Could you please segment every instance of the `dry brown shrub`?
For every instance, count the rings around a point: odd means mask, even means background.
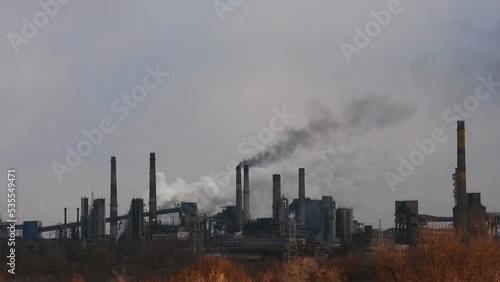
[[[272,282],[276,281],[275,273],[269,270],[265,270],[257,274],[257,275],[254,280],[254,281],[265,282]]]
[[[317,281],[351,281],[355,280],[356,272],[355,270],[359,263],[355,256],[351,255],[340,257],[330,259],[321,264],[318,270],[316,277]]]
[[[84,277],[80,274],[76,273],[73,273],[73,275],[71,279],[71,282],[85,282],[85,281]]]
[[[324,282],[338,282],[349,281],[345,279],[345,275],[342,272],[342,271],[336,268],[332,268],[325,266],[321,266],[318,270],[316,274],[316,279],[313,281]]]
[[[458,270],[464,281],[500,281],[500,243],[490,236],[483,236],[479,235],[471,238],[470,239],[466,249],[462,252],[462,263]]]
[[[161,282],[168,281],[167,277],[161,274],[153,274],[148,277],[139,281],[144,282]]]
[[[318,263],[312,258],[301,258],[294,261],[283,263],[281,271],[277,273],[277,280],[280,281],[298,282],[305,281],[312,281],[314,278],[318,269]]]
[[[198,258],[192,266],[181,270],[171,276],[169,281],[176,282],[231,282],[235,281],[248,282],[252,281],[245,271],[245,269],[240,265],[225,259],[219,258]]]
[[[463,281],[480,282],[485,281],[500,282],[500,245],[489,236],[477,235],[469,237],[466,243],[462,242],[460,237],[451,231],[447,232],[427,230],[421,234],[414,247],[407,250],[400,251],[388,248],[379,249],[376,253],[375,263],[377,268],[376,277],[377,281]]]
[[[260,274],[256,277],[255,281],[278,282],[300,282],[304,281],[309,282],[334,282],[351,281],[348,277],[354,273],[353,262],[350,257],[348,258],[342,258],[330,259],[323,263],[318,263],[314,258],[304,257],[291,262],[287,262],[283,263],[277,268],[272,271],[266,271]]]
[[[127,278],[120,275],[119,275],[116,277],[111,278],[105,281],[110,282],[126,282],[131,281],[127,279]]]
[[[422,233],[421,237],[419,238],[415,247],[410,250],[409,255],[409,263],[414,266],[415,279],[420,278],[420,281],[458,281],[460,278],[457,268],[461,262],[461,256],[464,247],[460,241],[460,238],[453,232],[437,232],[429,231]]]
[[[373,261],[375,267],[376,277],[378,281],[412,281],[407,272],[408,271],[408,264],[407,262],[406,251],[400,251],[387,247],[383,247],[376,250],[374,255],[375,257]]]

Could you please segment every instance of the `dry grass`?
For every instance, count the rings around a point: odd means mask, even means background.
[[[71,282],[85,282],[85,281],[84,277],[80,274],[76,273],[74,273],[71,279]]]
[[[148,277],[139,281],[144,282],[159,282],[168,281],[167,277],[161,274],[153,274]]]
[[[257,266],[253,261],[247,268],[242,264],[227,259],[206,257],[198,258],[190,265],[191,258],[178,257],[172,262],[164,257],[144,258],[150,260],[154,259],[156,265],[150,268],[141,268],[140,259],[133,262],[139,267],[132,267],[132,273],[142,273],[137,277],[145,277],[140,282],[161,282],[165,281],[180,282],[250,282],[254,281],[265,282],[277,282],[312,281],[316,282],[345,281],[421,281],[425,282],[443,281],[500,282],[500,243],[491,237],[476,235],[469,237],[468,242],[464,243],[452,232],[423,231],[415,246],[405,250],[396,250],[392,248],[379,248],[369,257],[350,255],[319,262],[312,258],[301,258],[295,261],[284,263],[265,261]],[[97,262],[81,262],[86,268],[76,267],[70,272],[57,274],[49,271],[30,272],[30,275],[15,276],[15,281],[44,282],[64,281],[85,282],[83,273],[88,281],[106,281],[89,275],[88,269],[95,271],[99,264],[104,264],[101,270],[106,280],[110,277],[108,264],[110,255]],[[0,275],[0,282],[7,281],[7,277]],[[55,261],[55,270],[62,264]],[[181,262],[184,268],[178,267]],[[172,274],[176,269],[180,269]]]
[[[459,237],[454,232],[440,232],[426,231],[420,238],[414,248],[403,251],[385,248],[377,251],[375,260],[376,270],[376,281],[460,281],[481,282],[485,281],[500,282],[500,244],[489,236],[482,236],[478,235],[471,237],[467,243],[462,243]]]
[[[250,278],[247,274],[244,268],[240,265],[225,259],[217,258],[198,258],[193,265],[174,274],[170,277],[170,281],[175,282],[231,282],[235,281],[244,282],[251,282]],[[149,282],[152,280],[144,280]]]
[[[321,263],[312,258],[302,258],[292,262],[284,263],[282,266],[281,271],[276,271],[276,281],[287,281],[296,282],[307,281],[316,282],[314,281],[323,282],[331,281],[334,282],[349,281],[348,276],[353,273],[354,265],[350,264],[352,263],[349,256],[348,258],[343,258],[331,259]]]
[[[350,281],[347,277],[353,273],[351,264],[346,264],[347,259],[340,259],[330,260],[324,263],[318,263],[314,258],[302,258],[292,262],[283,263],[273,269],[268,269],[257,274],[256,277],[250,277],[242,266],[228,260],[219,258],[203,258],[198,260],[191,266],[182,270],[171,276],[169,281],[178,282],[210,282],[214,281],[218,282],[235,281],[249,282],[253,281],[266,282],[301,282],[306,281],[317,282],[323,282]],[[150,278],[141,282],[157,282],[166,280]]]

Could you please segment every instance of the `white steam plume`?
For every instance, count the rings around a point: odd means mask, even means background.
[[[198,204],[198,208],[201,212],[216,213],[220,212],[220,206],[225,206],[234,203],[234,190],[230,184],[224,189],[221,188],[212,177],[208,176],[201,177],[199,181],[192,183],[188,183],[184,180],[178,177],[173,183],[168,183],[165,174],[161,172],[157,172],[156,176],[157,188],[157,199],[158,209],[169,208],[174,207],[174,203],[179,203],[183,201],[190,202],[195,202]],[[147,190],[143,197],[147,199]]]
[[[120,227],[117,234],[117,238],[114,240],[118,241],[123,233],[125,232],[128,224],[128,220],[126,219],[124,219],[120,221]]]

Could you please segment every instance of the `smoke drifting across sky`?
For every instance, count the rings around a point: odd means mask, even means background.
[[[314,106],[313,115],[305,127],[298,129],[293,128],[286,131],[282,135],[278,136],[278,140],[267,149],[248,159],[245,159],[242,163],[255,167],[264,167],[285,160],[290,157],[299,149],[307,149],[315,146],[320,142],[324,142],[328,143],[336,134],[347,130],[357,132],[365,132],[375,128],[383,129],[388,126],[402,123],[416,114],[416,105],[408,102],[394,100],[389,94],[371,94],[351,100],[342,110],[339,118],[335,117],[333,113],[327,108],[319,105]]]
[[[303,128],[291,128],[277,135],[277,141],[259,154],[243,162],[255,168],[265,168],[270,166],[279,173],[290,174],[292,160],[296,154],[315,156],[300,160],[302,164],[306,164],[312,169],[310,178],[308,182],[313,190],[322,195],[332,195],[330,188],[335,187],[335,199],[344,203],[353,203],[352,192],[363,182],[358,165],[361,152],[357,147],[343,144],[341,150],[347,147],[351,148],[339,154],[332,154],[328,147],[339,146],[336,142],[348,135],[356,134],[356,141],[362,141],[371,130],[378,129],[382,130],[392,125],[400,125],[407,121],[417,113],[417,107],[413,103],[396,99],[391,94],[369,94],[351,99],[340,111],[334,111],[315,102],[310,108],[310,118]],[[179,177],[172,183],[167,183],[165,174],[157,172],[157,194],[159,208],[168,208],[181,201],[193,201],[197,202],[201,211],[212,213],[220,212],[219,207],[234,204],[234,186],[221,187],[216,180],[209,176],[202,177],[199,181],[188,183]],[[265,184],[270,176],[269,172],[253,171],[251,177],[252,203],[253,211],[265,211],[269,210],[266,196],[269,189]],[[147,191],[143,196],[147,198]],[[348,141],[353,141],[352,136]],[[288,179],[295,179],[287,176]],[[289,186],[285,181],[284,185]]]
[[[304,116],[321,116],[317,109],[308,112],[304,106],[311,100],[321,101],[335,115],[336,127],[334,137],[319,141],[317,136],[306,133],[305,142],[290,141],[290,156],[251,170],[252,217],[271,213],[271,173],[282,173],[283,190],[287,197],[296,196],[297,167],[307,168],[307,197],[333,195],[336,200],[348,199],[353,192],[363,207],[355,211],[356,220],[376,225],[381,218],[383,227],[392,227],[394,200],[417,199],[422,213],[451,216],[453,203],[451,175],[456,163],[455,130],[443,122],[442,113],[475,92],[478,76],[492,74],[495,81],[500,81],[500,1],[401,1],[404,10],[348,64],[339,47],[340,42],[354,43],[355,27],[362,29],[373,19],[369,12],[387,9],[387,0],[363,1],[248,1],[227,13],[222,23],[210,1],[135,1],[124,5],[115,1],[104,1],[97,6],[89,1],[72,1],[15,55],[6,37],[0,47],[1,124],[7,133],[0,139],[3,171],[13,166],[19,169],[19,200],[18,220],[41,220],[45,226],[62,222],[62,208],[66,205],[70,219],[74,217],[82,196],[90,196],[92,180],[95,193],[109,196],[109,156],[117,156],[119,215],[127,213],[134,192],[149,187],[148,152],[157,152],[157,170],[166,174],[165,185],[180,190],[193,184],[212,171],[226,171],[227,161],[254,157],[239,154],[237,146],[268,123],[272,109],[285,106],[298,117],[295,129],[300,133],[308,124]],[[499,131],[498,126],[500,99],[498,90],[466,119],[468,183],[471,192],[480,192],[488,211],[500,211],[497,179]],[[109,104],[140,83],[145,66],[158,64],[173,75],[110,135],[60,184],[50,165],[53,161],[66,158],[66,147],[82,140],[81,130],[95,128],[101,118],[110,115]],[[436,126],[443,126],[450,139],[393,193],[383,177],[385,169],[397,167],[399,155],[407,156],[415,147],[414,140],[426,138]],[[418,105],[418,113],[404,123],[383,118],[390,107],[375,111],[366,103],[350,102],[346,96],[363,93],[393,93],[389,101],[412,101]],[[24,17],[30,18],[41,9],[37,1],[3,1],[1,34],[21,33]],[[220,189],[228,202],[234,203],[234,182],[232,178],[228,186]],[[195,201],[195,192],[211,184],[207,181],[177,199]],[[349,104],[357,105],[372,114],[348,108]],[[7,202],[1,201],[0,210],[7,211]],[[0,191],[0,198],[6,198],[6,189]]]

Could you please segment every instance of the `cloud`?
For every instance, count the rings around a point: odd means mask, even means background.
[[[272,173],[283,173],[286,194],[295,195],[296,168],[307,167],[310,196],[318,197],[325,192],[348,202],[354,187],[359,187],[353,199],[364,207],[354,212],[358,219],[376,224],[379,217],[391,223],[393,215],[391,208],[395,199],[418,198],[425,213],[450,216],[452,203],[450,175],[453,171],[454,142],[446,143],[395,195],[387,194],[383,171],[398,155],[411,151],[414,139],[426,137],[441,119],[442,112],[474,91],[477,75],[498,74],[498,28],[500,20],[498,2],[441,1],[432,3],[403,1],[404,10],[351,64],[347,64],[338,46],[341,41],[352,42],[354,26],[361,26],[371,19],[370,11],[385,9],[388,1],[344,2],[283,0],[270,2],[246,0],[220,22],[211,2],[182,2],[141,1],[128,5],[113,1],[98,4],[72,1],[16,56],[5,36],[9,31],[20,31],[23,16],[32,15],[38,8],[37,3],[9,2],[0,13],[4,24],[0,26],[4,39],[0,44],[0,124],[4,132],[0,141],[3,170],[15,164],[21,171],[22,219],[41,219],[46,225],[58,222],[64,205],[71,209],[79,204],[78,198],[89,194],[92,179],[99,194],[109,195],[109,156],[117,155],[120,213],[126,213],[134,189],[147,189],[148,152],[156,151],[159,170],[178,180],[166,184],[165,204],[179,200],[193,200],[206,189],[223,193],[217,203],[232,202],[234,193],[213,186],[212,180],[199,177],[223,169],[228,160],[251,158],[238,153],[236,146],[268,124],[273,108],[288,107],[298,118],[278,155],[290,155],[265,168],[254,169],[253,177],[255,184],[252,205],[261,202],[259,215],[271,210],[267,201]],[[50,172],[51,161],[64,158],[64,147],[81,139],[81,130],[94,127],[101,118],[109,115],[109,103],[141,81],[144,66],[159,64],[172,74],[170,82],[159,89],[124,123],[61,185]],[[481,193],[488,209],[500,209],[491,199],[500,197],[492,169],[496,162],[492,150],[500,137],[492,128],[498,118],[498,100],[497,95],[468,120],[469,186]],[[318,108],[311,112],[306,106],[316,100],[332,113],[331,118]],[[180,192],[181,197],[172,194],[183,186],[194,195]],[[6,210],[6,203],[0,203],[0,210]]]

